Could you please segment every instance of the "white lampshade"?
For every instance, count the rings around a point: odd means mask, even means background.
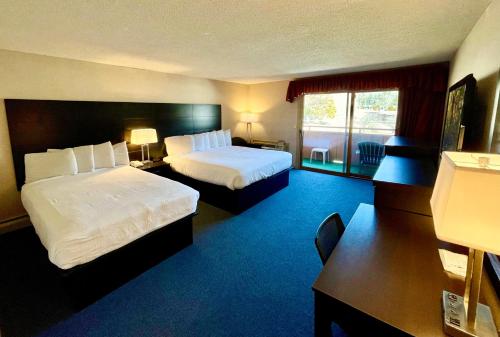
[[[158,141],[156,130],[151,128],[146,128],[148,129],[133,129],[131,132],[131,143],[133,144],[140,145],[152,143],[157,143]]]
[[[431,205],[436,235],[441,240],[500,255],[500,155],[458,152],[443,152],[436,182],[431,199]],[[485,160],[490,162],[485,167],[480,166],[479,162]]]
[[[241,115],[241,122],[248,123],[252,123],[257,121],[257,115],[250,112],[243,112]]]

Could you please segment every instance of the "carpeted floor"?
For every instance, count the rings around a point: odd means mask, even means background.
[[[42,333],[41,336],[101,336],[221,336],[313,336],[313,297],[311,286],[321,269],[321,264],[313,243],[315,232],[318,225],[328,214],[338,211],[347,224],[360,202],[373,203],[372,182],[304,171],[292,170],[290,186],[267,199],[237,217],[200,202],[200,215],[196,218],[194,244],[141,275],[82,311]]]

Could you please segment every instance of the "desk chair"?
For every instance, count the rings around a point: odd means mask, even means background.
[[[331,253],[340,239],[345,229],[345,226],[339,214],[337,213],[333,213],[326,218],[319,226],[316,234],[315,243],[318,252],[324,266]]]

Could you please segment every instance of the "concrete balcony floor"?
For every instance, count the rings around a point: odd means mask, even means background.
[[[306,168],[310,168],[328,171],[340,173],[346,173],[343,170],[343,164],[336,162],[328,162],[328,161],[323,164],[322,160],[314,160],[310,161],[307,157],[302,160],[302,166]],[[360,165],[351,165],[351,174],[361,175],[366,176],[372,178],[374,175],[378,167],[370,166],[361,167]]]

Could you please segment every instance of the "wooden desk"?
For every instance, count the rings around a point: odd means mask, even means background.
[[[331,334],[330,325],[333,320],[347,330],[369,336],[445,336],[442,327],[441,300],[442,290],[446,289],[458,293],[463,293],[463,282],[449,277],[443,270],[438,253],[438,247],[456,250],[457,247],[452,247],[438,241],[435,236],[431,217],[389,209],[376,209],[373,205],[360,204],[342,237],[313,286],[315,298],[315,336],[327,336]]]
[[[385,144],[385,151],[386,155],[400,156],[416,158],[425,158],[433,160],[437,160],[439,151],[438,147],[434,144],[425,141],[399,136],[391,136]]]
[[[385,207],[397,209],[425,215],[431,215],[430,203],[429,203],[437,173],[437,170],[433,163],[430,159],[422,158],[415,158],[386,155],[382,161],[373,179],[373,184],[375,188],[375,205],[378,207]]]

